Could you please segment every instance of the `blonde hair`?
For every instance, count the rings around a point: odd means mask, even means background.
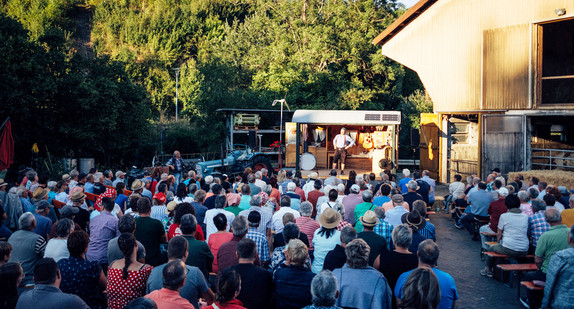
[[[302,266],[306,263],[308,256],[308,249],[306,245],[302,241],[298,239],[291,239],[287,245],[287,249],[285,253],[290,259],[290,263],[297,266]]]
[[[287,180],[286,171],[284,170],[280,170],[277,177],[277,182],[280,183],[281,183]]]

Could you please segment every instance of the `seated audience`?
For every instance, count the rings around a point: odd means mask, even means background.
[[[372,203],[373,197],[373,193],[369,190],[365,190],[362,194],[363,203],[358,204],[355,208],[354,213],[355,228],[357,232],[361,232],[363,231],[363,227],[361,222],[359,218],[364,215],[365,212],[369,210],[373,210],[376,206]]]
[[[248,309],[243,306],[242,302],[235,298],[239,295],[241,288],[241,278],[239,274],[233,270],[229,269],[224,270],[218,278],[217,285],[217,291],[215,295],[215,300],[216,300],[212,306],[205,307],[205,309]]]
[[[430,268],[424,267],[413,270],[406,280],[403,290],[403,295],[400,306],[401,308],[416,309],[432,309],[437,308],[441,300],[441,293],[438,279],[434,272]]]
[[[110,240],[115,237],[119,236],[118,223],[118,219],[111,213],[115,205],[113,199],[107,197],[103,197],[101,202],[103,206],[100,214],[92,219],[89,224],[90,238],[90,242],[87,254],[86,255],[87,259],[91,261],[96,261],[105,267],[110,261],[107,260],[107,247]]]
[[[489,248],[489,251],[504,254],[513,257],[521,257],[527,254],[529,246],[529,241],[527,236],[528,224],[528,217],[520,211],[520,202],[517,196],[513,195],[509,195],[505,200],[505,203],[509,211],[501,215],[499,220],[497,236],[499,243]],[[493,257],[487,256],[486,259],[486,267],[480,273],[485,276],[492,277],[492,271],[496,261]]]
[[[311,218],[312,211],[313,205],[309,202],[306,201],[301,203],[299,211],[300,209],[301,216],[295,219],[295,223],[299,228],[300,232],[306,235],[309,243],[309,252],[311,253],[314,249],[312,242],[315,231],[320,228],[320,224],[315,220]]]
[[[44,256],[46,258],[51,257],[57,262],[61,260],[70,256],[67,246],[67,240],[70,233],[74,231],[74,222],[70,219],[65,218],[56,222],[56,237],[49,240],[46,246]]]
[[[9,243],[12,247],[10,262],[19,262],[22,267],[24,273],[24,277],[21,282],[19,287],[21,288],[34,283],[34,270],[37,263],[43,257],[46,245],[45,239],[41,236],[33,232],[36,226],[36,220],[33,214],[28,211],[20,216],[19,221],[18,219],[20,229],[12,234],[8,240]]]
[[[248,220],[248,232],[245,237],[251,239],[256,242],[257,248],[257,252],[259,253],[260,259],[262,263],[270,263],[270,251],[267,239],[265,235],[256,231],[259,225],[261,220],[261,216],[259,212],[254,211],[249,213]]]
[[[146,254],[146,263],[147,263],[153,266],[157,266],[165,262],[165,257],[161,252],[161,245],[167,242],[167,237],[162,223],[158,220],[151,218],[151,205],[149,199],[140,199],[138,202],[138,208],[140,215],[136,220],[136,229],[134,234],[137,240],[143,244]]]
[[[181,218],[180,227],[182,233],[182,237],[186,239],[188,243],[188,256],[185,263],[188,265],[198,267],[203,274],[205,278],[209,278],[209,272],[211,271],[214,257],[207,244],[203,241],[198,240],[193,236],[196,230],[197,222],[195,216],[190,214],[186,214]]]
[[[236,272],[242,277],[240,294],[236,297],[242,302],[245,307],[252,309],[262,309],[269,308],[271,304],[271,297],[273,293],[272,284],[272,277],[270,272],[253,264],[255,259],[257,245],[252,239],[244,238],[237,244],[237,254],[239,261],[237,265],[230,268]],[[253,212],[249,215],[257,213]]]
[[[147,295],[145,297],[153,300],[159,309],[181,308],[184,309],[197,309],[188,300],[180,296],[180,291],[185,283],[187,275],[186,265],[182,260],[176,259],[166,264],[162,271],[163,283],[163,288],[153,291]]]
[[[34,266],[34,281],[35,285],[32,290],[22,294],[19,299],[16,307],[17,309],[36,308],[40,305],[43,309],[81,308],[86,309],[91,308],[77,295],[63,293],[59,288],[62,278],[56,262],[50,258],[43,258]]]
[[[38,234],[47,240],[51,230],[53,222],[48,216],[49,212],[52,207],[46,200],[40,200],[36,205],[36,209],[34,215],[36,219],[36,227],[33,231]]]
[[[337,287],[337,281],[332,272],[327,270],[323,270],[318,274],[314,277],[311,283],[312,305],[303,308],[306,309],[337,309],[341,308],[335,305],[337,298],[339,295]]]
[[[205,277],[198,267],[186,265],[186,279],[184,284],[179,290],[179,295],[185,299],[197,309],[199,308],[199,299],[204,298],[210,305],[213,301],[213,292],[209,289],[207,281]],[[147,293],[149,294],[153,291],[162,289],[163,285],[163,272],[166,266],[170,263],[176,261],[182,262],[187,260],[189,253],[188,249],[189,245],[186,239],[181,236],[173,237],[168,244],[168,263],[155,267],[152,271],[147,282]]]
[[[427,221],[420,215],[418,211],[415,210],[403,215],[401,219],[402,224],[407,224],[412,231],[412,241],[410,246],[409,251],[416,254],[420,243],[426,239],[426,238],[419,234],[419,231],[425,228]]]
[[[275,273],[274,280],[274,285],[277,308],[302,308],[312,303],[312,296],[310,290],[311,282],[315,274],[308,269],[305,265],[308,258],[308,253],[307,246],[301,241],[297,239],[291,239],[288,243],[287,249],[285,251],[285,256],[286,262],[284,267],[280,267]]]
[[[346,262],[346,257],[345,248],[348,243],[357,238],[357,233],[354,228],[349,226],[342,229],[340,239],[341,244],[337,244],[333,250],[329,251],[325,258],[323,266],[323,270],[328,270],[332,271],[337,268],[341,268]]]
[[[92,309],[102,308],[106,308],[107,303],[105,297],[102,292],[106,289],[107,280],[102,269],[97,261],[88,261],[85,256],[88,249],[89,241],[89,236],[85,231],[79,230],[71,233],[68,238],[67,243],[67,247],[70,257],[59,260],[58,265],[60,270],[62,279],[60,286],[61,292],[77,295]]]
[[[5,263],[0,266],[0,308],[10,309],[14,309],[16,306],[19,298],[18,287],[23,277],[23,272],[22,268],[19,263],[13,262],[11,263]]]
[[[278,268],[282,267],[286,261],[285,250],[288,247],[284,244],[288,244],[292,239],[300,239],[301,234],[296,224],[291,222],[286,224],[282,232],[279,236],[282,237],[282,246],[276,247],[273,252],[271,259],[270,266],[273,273],[274,274]],[[311,260],[312,259],[308,258],[305,264],[306,268],[311,266]],[[286,214],[285,217],[289,216],[291,214]]]
[[[531,241],[531,247],[534,249],[536,248],[538,241],[542,234],[549,230],[550,226],[545,219],[544,214],[547,208],[546,204],[543,200],[539,199],[532,200],[533,215],[528,218],[528,233],[530,237]],[[535,250],[530,250],[533,252]]]
[[[153,268],[152,266],[138,262],[137,259],[137,243],[133,234],[127,233],[122,233],[118,240],[119,247],[126,259],[113,261],[110,265],[108,271],[107,291],[108,301],[108,308],[113,309],[121,309],[132,300],[145,295],[146,287],[146,283]]]
[[[223,243],[220,247],[217,255],[218,265],[218,277],[221,275],[222,271],[237,264],[238,264],[238,258],[236,254],[237,245],[241,239],[245,238],[248,230],[247,221],[245,217],[239,214],[233,221],[231,225],[231,228],[233,235],[232,239],[227,242]],[[255,265],[261,265],[261,264],[257,255]]]
[[[110,263],[116,260],[123,259],[125,258],[123,254],[119,248],[118,242],[119,236],[112,239],[108,242],[108,251],[107,249],[108,260]],[[120,233],[129,233],[134,234],[136,229],[135,220],[133,216],[123,216],[119,220],[118,225],[118,229]],[[136,241],[138,245],[137,256],[137,260],[141,263],[145,263],[146,252],[145,248],[141,242]]]
[[[214,233],[218,232],[218,230],[214,223],[213,219],[217,214],[222,214],[226,217],[226,221],[230,225],[235,217],[234,213],[224,210],[227,203],[227,199],[225,195],[214,195],[213,198],[214,204],[214,208],[207,210],[205,217],[204,222],[206,226],[206,239],[209,240],[209,236]],[[229,226],[227,226],[226,226],[225,230],[229,230]]]
[[[378,223],[377,224],[373,229],[375,233],[385,238],[387,245],[387,249],[390,249],[390,246],[392,242],[391,238],[391,234],[393,229],[393,226],[385,220],[385,212],[384,208],[380,207],[377,206],[374,210],[375,213],[378,219]]]
[[[181,218],[186,214],[191,214],[195,216],[195,208],[191,204],[187,203],[183,203],[177,205],[174,209],[173,223],[169,227],[167,237],[168,235],[168,240],[176,236],[181,236],[180,222]],[[194,235],[195,238],[202,241],[205,240],[204,233],[199,223],[196,227],[196,231]]]
[[[497,200],[493,201],[490,205],[488,209],[488,213],[490,216],[489,223],[481,226],[479,230],[481,239],[481,247],[487,251],[488,247],[485,243],[487,240],[487,236],[481,233],[492,233],[496,234],[498,229],[498,224],[500,216],[508,210],[505,204],[505,200],[508,195],[508,190],[504,187],[499,188],[497,193],[498,197]]]
[[[574,295],[572,292],[572,286],[574,286],[574,263],[574,227],[571,227],[568,237],[569,248],[555,253],[550,259],[547,270],[546,281],[544,291],[544,297],[542,303],[542,308],[570,308],[574,302]]]
[[[343,268],[335,269],[333,273],[339,284],[339,288],[340,296],[337,300],[336,304],[341,307],[364,308],[391,308],[391,299],[392,295],[391,290],[384,275],[368,265],[370,250],[365,241],[361,239],[356,239],[347,244],[345,249],[347,261]]]
[[[340,244],[340,232],[337,228],[337,226],[341,220],[341,215],[333,209],[329,208],[322,212],[318,219],[321,226],[321,228],[315,231],[313,238],[314,254],[314,260],[312,266],[312,271],[315,273],[319,273],[323,268],[324,260],[328,252],[334,249],[337,244]]]
[[[217,232],[211,234],[207,242],[209,247],[211,251],[214,256],[214,262],[213,260],[212,271],[217,274],[219,270],[217,258],[219,249],[222,244],[232,239],[233,235],[232,233],[227,231],[227,218],[224,214],[220,213],[213,217],[214,224],[217,229]]]
[[[395,226],[402,225],[401,218],[404,214],[409,212],[408,208],[403,205],[404,200],[402,195],[398,194],[393,194],[391,200],[393,207],[390,209],[385,209],[385,219],[390,225]]]
[[[431,240],[424,240],[418,247],[417,254],[419,262],[418,265],[419,268],[423,267],[430,268],[437,277],[440,288],[440,302],[437,308],[444,309],[455,308],[455,301],[459,298],[454,279],[452,276],[445,272],[436,268],[439,255],[439,247]],[[412,270],[402,274],[397,281],[394,291],[399,307],[401,307],[403,296],[404,298],[405,284],[409,275],[413,272]]]
[[[377,234],[373,231],[373,227],[378,224],[378,219],[374,211],[367,210],[364,215],[359,218],[359,220],[363,226],[363,231],[357,234],[357,238],[363,239],[367,244],[370,248],[369,263],[372,266],[376,258],[383,252],[387,250],[387,244],[385,238]]]
[[[488,211],[489,206],[493,202],[493,198],[491,194],[486,191],[486,184],[483,182],[479,182],[477,186],[477,191],[469,193],[467,202],[470,204],[470,211],[467,209],[463,215],[460,220],[460,225],[455,224],[457,228],[466,228],[472,237],[473,240],[479,240],[480,238],[479,234],[475,229],[475,218],[481,220],[489,220]]]
[[[11,255],[13,248],[11,244],[5,241],[0,241],[0,266],[1,266],[9,262],[11,257]]]
[[[392,233],[392,239],[395,249],[393,250],[382,252],[380,256],[374,261],[374,267],[383,273],[388,282],[389,285],[393,290],[400,275],[417,267],[418,263],[418,259],[417,256],[408,250],[412,242],[412,231],[406,224],[402,224],[396,227],[395,227]]]
[[[273,247],[276,248],[280,247],[285,246],[286,243],[283,236],[283,233],[273,235]],[[283,226],[285,226],[290,223],[296,224],[295,223],[295,218],[292,213],[287,213],[283,215]],[[306,234],[300,232],[296,238],[299,239],[305,243],[305,245],[309,246],[309,241]]]

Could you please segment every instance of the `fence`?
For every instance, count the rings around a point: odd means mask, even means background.
[[[574,170],[574,150],[550,149],[532,148],[532,169],[561,169]],[[537,166],[538,168],[534,167]]]

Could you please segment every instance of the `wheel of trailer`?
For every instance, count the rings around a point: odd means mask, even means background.
[[[263,156],[258,156],[252,159],[252,168],[254,172],[259,171],[264,168],[268,170],[270,172],[272,171],[272,167],[270,161],[267,157]]]

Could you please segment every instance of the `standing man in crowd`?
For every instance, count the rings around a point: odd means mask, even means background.
[[[339,159],[341,163],[341,175],[344,175],[345,162],[347,154],[347,150],[355,144],[355,142],[350,136],[346,134],[346,128],[342,127],[340,131],[340,134],[336,135],[333,141],[333,145],[335,152],[333,159],[333,165],[331,169],[336,170]]]
[[[177,186],[181,181],[181,174],[185,166],[181,158],[181,156],[180,152],[176,150],[174,153],[172,158],[170,158],[166,165],[169,167],[172,172],[172,176],[173,174],[175,178],[175,186]]]

